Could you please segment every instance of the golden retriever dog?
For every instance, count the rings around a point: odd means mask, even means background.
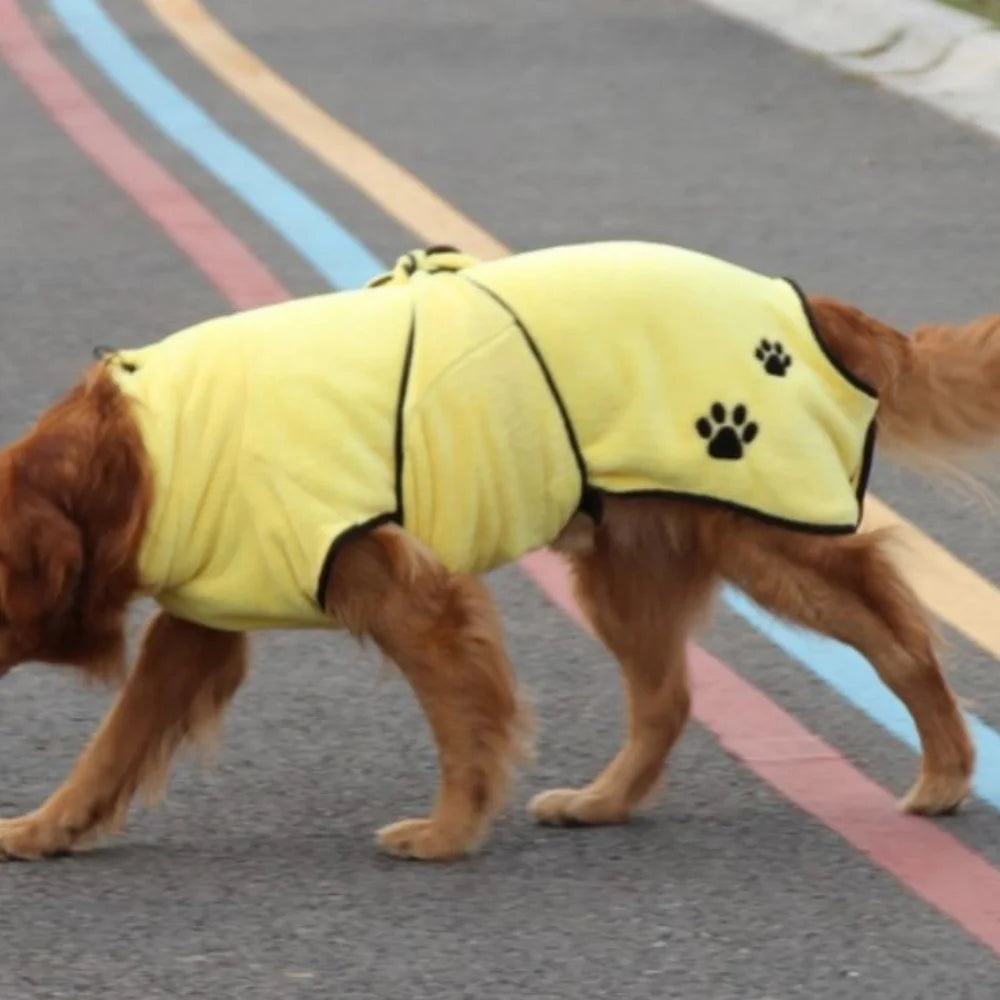
[[[157,591],[141,574],[141,555],[159,492],[171,486],[153,467],[137,410],[103,359],[23,437],[0,453],[0,674],[29,660],[72,666],[90,677],[122,684],[115,703],[64,783],[36,811],[0,822],[0,858],[33,859],[73,852],[122,827],[134,795],[161,790],[175,750],[213,730],[247,673],[248,642],[243,629],[212,627],[163,607],[149,624],[132,669],[127,671],[123,619],[130,601]],[[622,748],[601,774],[585,787],[549,790],[533,799],[530,812],[543,824],[622,824],[655,786],[688,718],[690,701],[684,648],[693,630],[705,619],[716,585],[725,580],[783,619],[849,644],[864,655],[913,716],[924,749],[920,774],[901,806],[911,813],[938,814],[954,810],[968,796],[975,753],[958,705],[941,668],[928,615],[887,554],[882,533],[810,533],[688,496],[606,496],[599,515],[578,511],[543,542],[567,558],[582,608],[621,668],[627,693],[628,725]],[[402,820],[378,831],[379,846],[397,857],[449,860],[475,850],[504,801],[515,765],[523,759],[528,728],[491,596],[475,572],[454,571],[403,523],[384,518],[339,540],[337,558],[324,575],[319,604],[332,625],[373,641],[410,683],[434,733],[441,783],[428,817]],[[951,461],[963,451],[988,446],[1000,433],[1000,315],[961,326],[932,325],[906,336],[847,304],[810,296],[813,328],[827,354],[856,379],[878,391],[877,440],[893,454]],[[335,475],[338,458],[324,457]]]

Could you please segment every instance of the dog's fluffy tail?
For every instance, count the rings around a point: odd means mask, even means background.
[[[877,419],[880,445],[902,460],[918,466],[956,469],[978,450],[1000,444],[1000,315],[987,316],[965,325],[937,325],[920,327],[907,337],[856,309],[829,298],[810,299],[820,335],[849,371],[878,391],[880,401]]]

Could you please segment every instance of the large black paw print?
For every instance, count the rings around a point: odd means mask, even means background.
[[[786,353],[783,345],[779,342],[773,342],[763,339],[756,349],[755,356],[763,365],[765,371],[770,375],[783,377],[792,363],[792,357]]]
[[[699,435],[708,442],[708,454],[715,459],[737,460],[743,458],[744,446],[749,445],[757,436],[760,427],[754,422],[747,422],[747,408],[741,403],[734,407],[730,418],[724,405],[716,401],[711,407],[710,416],[700,418],[695,425]]]

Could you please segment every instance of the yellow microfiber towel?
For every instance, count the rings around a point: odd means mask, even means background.
[[[333,626],[320,607],[323,583],[339,544],[355,533],[392,519],[421,539],[454,571],[484,572],[551,541],[580,507],[595,511],[600,493],[682,495],[724,504],[807,531],[853,531],[858,524],[870,457],[876,398],[826,354],[795,286],[691,251],[644,243],[602,243],[535,251],[484,264],[447,247],[412,252],[362,290],[312,297],[213,320],[179,332],[148,348],[115,352],[107,360],[119,385],[131,398],[155,472],[156,500],[140,566],[150,592],[174,614],[222,629]]]

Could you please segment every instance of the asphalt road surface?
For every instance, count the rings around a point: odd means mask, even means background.
[[[614,751],[622,727],[618,676],[608,656],[513,567],[492,576],[518,672],[533,694],[541,729],[538,761],[521,777],[510,809],[481,855],[451,866],[394,863],[374,851],[374,828],[425,809],[436,780],[432,746],[408,688],[372,656],[339,637],[281,634],[256,641],[254,675],[231,711],[219,766],[207,773],[182,763],[162,807],[136,812],[124,833],[90,854],[49,863],[0,866],[0,1000],[49,997],[126,998],[660,998],[751,1000],[1000,996],[1000,960],[994,951],[727,754],[708,730],[693,724],[674,756],[669,792],[627,828],[560,831],[532,826],[522,807],[536,790],[590,778]],[[777,41],[681,0],[424,0],[211,0],[210,11],[271,67],[507,244],[520,248],[581,239],[638,237],[690,245],[855,301],[898,325],[997,310],[1000,147],[989,138],[787,48]],[[0,66],[0,433],[10,439],[71,382],[97,344],[142,343],[230,307],[131,200],[82,155],[6,65]],[[161,70],[267,162],[327,209],[383,260],[420,242],[222,86],[135,0],[112,0],[104,8]],[[894,795],[906,790],[916,770],[914,753],[729,612],[720,611],[703,644]],[[7,677],[0,692],[0,812],[11,816],[36,806],[64,774],[108,703],[64,673],[30,666]],[[45,2],[21,4],[49,49],[126,131],[251,247],[295,294],[324,290],[325,282],[239,199],[154,128],[81,50]],[[884,500],[1000,587],[998,523],[968,499],[879,463],[872,488]],[[995,660],[945,628],[956,684],[988,725],[1000,727],[1000,674]],[[1000,814],[977,797],[961,815],[935,824],[996,866],[1000,865]]]

